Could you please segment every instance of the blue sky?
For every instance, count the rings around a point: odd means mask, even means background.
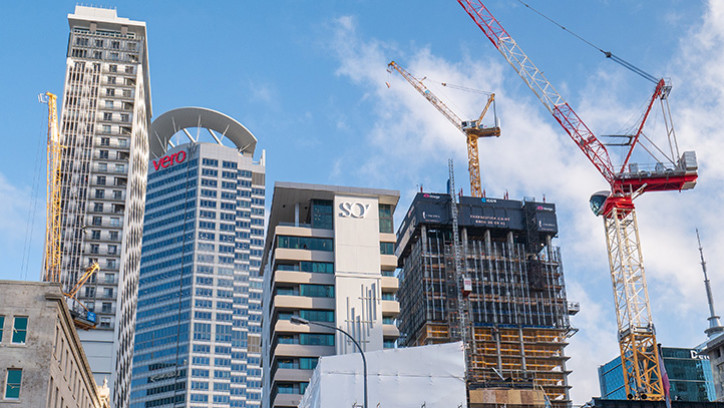
[[[501,138],[481,141],[481,169],[487,196],[542,197],[558,205],[560,231],[557,243],[562,249],[570,300],[580,301],[582,310],[572,321],[580,330],[569,345],[572,393],[577,404],[599,395],[595,368],[616,355],[615,323],[602,222],[587,210],[590,193],[607,188],[602,179],[456,2],[326,1],[267,1],[167,2],[129,1],[101,4],[117,8],[120,16],[147,22],[154,117],[176,107],[195,105],[216,109],[240,120],[259,140],[257,149],[267,150],[268,202],[275,180],[388,188],[401,190],[398,222],[421,184],[426,191],[444,191],[449,156],[455,160],[457,185],[468,192],[464,138],[398,75],[385,72],[386,64],[393,59],[417,76],[429,76],[428,85],[462,117],[478,116],[485,96],[435,87],[434,80],[496,92],[503,131]],[[693,192],[650,194],[636,200],[652,307],[660,341],[668,346],[693,346],[704,340],[707,312],[693,228],[700,227],[716,296],[724,303],[724,251],[724,229],[719,216],[724,168],[718,156],[724,149],[722,138],[724,97],[724,7],[715,1],[665,0],[659,2],[594,0],[528,0],[530,4],[602,48],[611,51],[656,76],[671,77],[674,89],[670,99],[681,150],[696,149],[701,167],[699,184]],[[0,115],[6,147],[0,151],[0,279],[38,279],[41,258],[44,204],[44,176],[45,106],[38,103],[35,95],[46,90],[62,94],[68,28],[66,16],[76,6],[74,1],[7,2],[0,17],[0,38],[5,39],[0,74]],[[654,86],[621,67],[512,0],[491,0],[486,4],[596,134],[614,133],[639,115]],[[40,191],[30,247],[25,250],[32,211],[33,185]]]

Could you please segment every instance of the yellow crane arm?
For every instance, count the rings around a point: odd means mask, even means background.
[[[100,268],[97,262],[95,262],[87,268],[82,276],[78,280],[76,284],[71,291],[64,294],[70,299],[74,299],[77,293],[82,287]]]
[[[419,80],[413,76],[403,68],[398,65],[395,61],[391,61],[388,65],[388,72],[392,72],[392,68],[397,71],[422,95],[456,127],[462,131],[462,120],[451,110]]]
[[[394,60],[388,64],[388,72],[392,72],[393,69],[397,71],[421,94],[451,122],[462,132],[466,135],[466,139],[468,156],[468,167],[470,178],[470,190],[473,197],[483,197],[480,173],[478,143],[478,138],[483,137],[500,136],[500,127],[496,126],[488,128],[481,127],[482,120],[495,98],[495,94],[490,94],[487,102],[482,112],[477,120],[471,121],[463,121],[426,87],[423,83],[397,64]]]

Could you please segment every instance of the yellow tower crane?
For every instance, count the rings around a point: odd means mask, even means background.
[[[496,118],[494,127],[482,127],[482,121],[488,110],[495,100],[495,94],[491,93],[486,104],[477,120],[463,121],[437,97],[419,80],[413,76],[403,68],[398,65],[395,61],[391,61],[388,65],[388,72],[392,72],[393,69],[400,73],[404,78],[454,125],[462,132],[466,135],[467,142],[468,162],[468,166],[470,177],[470,184],[471,196],[476,197],[482,197],[483,195],[481,183],[478,144],[478,138],[485,137],[500,136],[501,131]]]
[[[99,269],[99,265],[95,263],[88,267],[70,291],[66,291],[61,282],[61,240],[62,236],[61,229],[61,156],[63,147],[61,143],[58,123],[57,106],[57,95],[47,92],[38,96],[39,101],[48,105],[48,134],[47,147],[46,226],[44,259],[43,280],[61,284],[61,291],[66,298],[76,327],[87,330],[97,326],[95,313],[91,312],[80,302],[76,299],[76,295],[81,288]]]

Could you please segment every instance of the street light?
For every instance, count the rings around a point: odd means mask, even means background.
[[[367,375],[367,365],[365,355],[360,345],[350,334],[343,330],[335,326],[325,324],[316,322],[310,322],[309,320],[296,316],[291,316],[290,321],[292,324],[303,325],[315,325],[323,327],[328,328],[341,332],[351,340],[357,348],[362,358],[363,364],[363,385],[364,393],[363,397],[364,399],[363,408],[368,408],[368,398]]]

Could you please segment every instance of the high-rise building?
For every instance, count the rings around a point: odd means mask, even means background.
[[[58,285],[44,282],[0,281],[0,386],[0,407],[91,408],[110,408],[109,391],[108,386],[99,387],[95,381],[79,339],[65,298],[60,291]]]
[[[151,128],[152,137],[146,202],[136,327],[130,407],[212,407],[259,407],[261,398],[260,339],[261,325],[261,282],[259,271],[263,246],[265,181],[264,154],[258,162],[253,159],[257,139],[237,121],[221,113],[201,108],[181,108],[163,114],[154,121]],[[218,143],[199,143],[197,130],[187,128],[199,128],[206,136],[210,131]],[[169,145],[172,135],[182,131],[191,143]]]
[[[357,353],[355,345],[333,327],[343,330],[355,338],[366,352],[394,347],[399,334],[394,322],[400,308],[395,296],[398,286],[397,278],[393,276],[397,261],[394,254],[393,214],[400,195],[397,191],[375,189],[278,182],[275,185],[264,251],[262,270],[264,281],[263,321],[262,326],[263,407],[296,407],[300,402],[319,357],[338,354]],[[290,321],[293,316],[310,321],[309,325],[295,325]]]
[[[148,155],[148,130],[151,114],[151,100],[145,23],[118,17],[115,10],[81,6],[76,6],[75,13],[68,15],[70,31],[60,127],[62,150],[60,175],[61,179],[61,282],[67,290],[72,287],[85,268],[96,261],[101,269],[77,296],[87,307],[98,315],[99,324],[96,329],[79,333],[96,381],[109,377],[116,407],[127,405],[131,363]]]
[[[675,401],[706,402],[716,400],[716,396],[709,357],[697,349],[661,347],[661,355],[669,379],[671,399]],[[601,398],[605,399],[622,400],[627,400],[620,355],[612,360],[598,368],[599,383],[601,391]]]
[[[531,201],[524,202],[489,198],[460,197],[457,209],[462,272],[470,280],[467,296],[469,329],[472,333],[468,361],[468,381],[470,388],[492,386],[506,387],[518,384],[541,385],[554,407],[567,407],[570,403],[565,348],[570,333],[569,313],[559,249],[551,243],[557,232],[555,205]],[[400,271],[400,289],[398,295],[401,308],[398,327],[404,336],[403,346],[414,346],[442,343],[460,339],[457,304],[459,283],[456,276],[451,197],[447,194],[417,193],[397,233],[397,249]]]

